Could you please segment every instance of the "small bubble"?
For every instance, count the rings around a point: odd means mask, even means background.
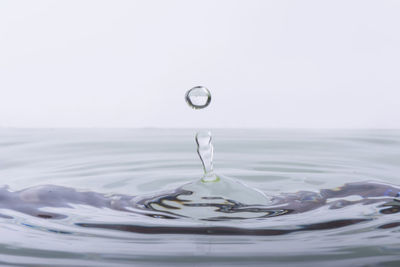
[[[205,87],[201,86],[197,86],[193,88],[189,90],[188,90],[185,96],[186,101],[190,107],[194,108],[195,109],[202,109],[206,107],[210,104],[211,100],[211,94],[209,90]]]

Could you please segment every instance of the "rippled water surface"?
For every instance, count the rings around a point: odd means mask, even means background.
[[[382,196],[364,186],[367,181],[387,185],[394,190],[400,185],[400,130],[212,130],[215,153],[214,168],[219,175],[235,179],[266,194],[271,200],[278,195],[288,203],[288,209],[264,206],[247,206],[232,199],[211,199],[218,204],[201,207],[230,216],[212,220],[185,214],[187,208],[198,209],[200,204],[193,205],[183,201],[186,193],[180,189],[182,185],[199,180],[203,175],[194,140],[195,130],[140,129],[41,130],[27,129],[0,129],[0,183],[5,186],[0,191],[0,264],[15,266],[94,266],[175,265],[218,266],[247,265],[308,266],[313,263],[328,266],[366,266],[370,265],[397,266],[400,262],[400,221],[396,196],[388,195],[386,190]],[[349,183],[356,183],[355,193],[318,202],[322,189],[334,189],[328,192],[342,192],[337,188]],[[316,203],[312,207],[301,209],[303,203]],[[236,214],[258,214],[244,218]]]

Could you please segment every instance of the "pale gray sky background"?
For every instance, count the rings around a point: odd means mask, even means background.
[[[287,1],[182,0],[102,1],[97,0],[35,1],[1,0],[0,5],[0,126],[7,127],[202,127],[345,128],[400,128],[400,1],[375,0]],[[214,98],[206,110],[191,110],[184,101],[185,91],[198,84],[209,88]]]

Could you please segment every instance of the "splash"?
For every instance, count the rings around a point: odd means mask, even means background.
[[[215,174],[213,167],[213,154],[214,150],[212,142],[212,134],[208,131],[200,131],[196,135],[197,152],[200,158],[204,172],[203,176],[199,179],[184,185],[174,190],[149,197],[139,198],[138,203],[146,209],[167,214],[174,216],[198,220],[215,221],[258,218],[276,216],[288,213],[291,210],[265,208],[271,201],[262,192],[247,186],[236,180],[231,178]]]
[[[195,219],[214,221],[215,220],[221,220],[256,218],[285,213],[288,211],[275,210],[265,209],[260,206],[270,203],[268,198],[260,191],[249,187],[234,179],[218,175],[214,172],[213,165],[213,158],[214,148],[212,142],[212,136],[210,131],[198,131],[196,135],[197,152],[202,163],[204,174],[200,179],[182,186],[171,192],[161,194],[143,198],[141,202],[143,206],[154,211],[162,212],[177,216]],[[204,109],[211,103],[211,94],[209,90],[202,86],[197,86],[187,91],[185,97],[186,101],[191,108],[196,109]]]

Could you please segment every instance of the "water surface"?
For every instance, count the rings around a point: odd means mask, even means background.
[[[308,266],[312,263],[331,266],[366,266],[370,265],[397,266],[400,262],[400,220],[395,206],[382,207],[382,203],[354,204],[334,209],[326,205],[304,212],[255,219],[211,221],[171,216],[158,211],[153,214],[119,210],[115,207],[97,206],[66,201],[64,206],[46,206],[39,209],[42,215],[58,213],[62,217],[36,216],[18,210],[3,198],[0,213],[0,263],[12,266],[120,266],[166,264],[175,265],[219,266],[246,265]],[[41,185],[62,186],[79,193],[90,192],[106,197],[156,195],[161,191],[172,191],[186,183],[200,179],[204,175],[194,140],[195,130],[143,129],[139,130],[121,129],[106,130],[102,129],[0,129],[0,184],[8,187],[4,192],[19,192]],[[347,183],[371,181],[394,185],[400,185],[400,132],[392,130],[213,130],[214,166],[216,173],[236,179],[271,196],[302,191],[317,193],[322,189],[335,188]],[[358,196],[352,196],[346,201],[356,201]]]

